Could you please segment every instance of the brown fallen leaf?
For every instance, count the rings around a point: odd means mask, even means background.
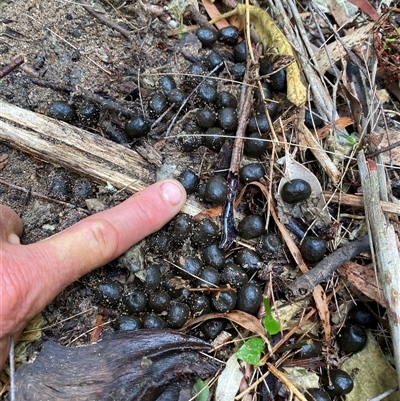
[[[0,157],[0,170],[1,170],[7,165],[8,161],[8,156],[9,158],[8,154],[1,154]]]

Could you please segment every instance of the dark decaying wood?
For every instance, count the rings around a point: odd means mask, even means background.
[[[84,175],[101,184],[109,183],[119,189],[123,188],[132,193],[139,191],[155,181],[155,169],[135,151],[97,135],[63,122],[15,106],[0,100],[0,140],[13,147],[30,154],[46,162],[61,166],[78,173]],[[191,200],[184,206],[183,211],[191,215],[197,215],[202,209],[199,203]]]
[[[48,342],[33,363],[24,365],[16,371],[16,401],[47,401],[70,400],[80,401],[131,400],[151,401],[156,400],[170,384],[194,381],[197,377],[206,377],[215,373],[219,367],[211,359],[198,353],[201,351],[209,351],[210,345],[197,338],[171,331],[159,330],[140,330],[131,332],[120,332],[89,346],[73,348],[64,347],[52,342]]]

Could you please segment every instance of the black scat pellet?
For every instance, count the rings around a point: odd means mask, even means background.
[[[87,101],[85,101],[78,107],[77,112],[78,117],[81,123],[85,125],[90,125],[94,124],[98,121],[99,117],[99,108],[94,103]]]
[[[268,148],[269,143],[268,141],[268,137],[257,132],[251,132],[247,137],[244,142],[244,154],[249,157],[256,158],[260,157],[265,154]]]
[[[218,111],[218,114],[217,119],[219,127],[227,131],[231,131],[236,129],[238,124],[238,119],[237,112],[235,108],[228,107],[224,107]]]
[[[364,328],[358,325],[354,324],[348,324],[342,328],[337,337],[337,341],[340,349],[347,353],[355,353],[361,351],[365,346],[367,342],[367,334]]]
[[[205,266],[207,267],[204,267],[199,276],[199,278],[196,283],[198,287],[213,287],[218,286],[218,285],[220,281],[220,275],[218,271],[214,268],[210,266]]]
[[[221,282],[228,284],[234,288],[238,288],[248,282],[248,277],[244,269],[238,265],[232,262],[228,262],[225,266],[221,272]]]
[[[226,313],[234,309],[236,305],[237,300],[237,296],[236,291],[223,291],[219,292],[213,292],[211,295],[211,302],[214,309],[219,312]]]
[[[249,215],[242,219],[242,220],[239,224],[238,229],[239,233],[242,238],[247,240],[251,239],[256,238],[264,234],[265,230],[265,221],[264,217],[257,215]]]
[[[189,74],[187,78],[186,79],[188,84],[198,85],[203,79],[206,74],[208,73],[206,69],[203,65],[199,64],[192,64],[189,69]]]
[[[237,264],[238,264],[247,271],[254,271],[260,269],[260,265],[262,261],[261,257],[258,254],[258,253],[250,249],[244,248],[240,250],[239,250],[234,259]]]
[[[115,330],[118,331],[132,331],[140,329],[142,326],[142,324],[139,318],[135,316],[120,316],[116,321],[114,325]]]
[[[162,254],[164,255],[170,250],[171,246],[171,240],[170,236],[167,232],[161,231],[159,231],[149,237],[146,241],[146,246],[147,246],[149,250],[156,254]]]
[[[212,176],[208,181],[206,185],[205,194],[205,199],[209,202],[216,204],[224,204],[227,194],[227,184],[225,179],[221,176]]]
[[[224,60],[222,56],[218,53],[216,52],[212,52],[207,56],[206,60],[206,64],[209,70],[211,71],[218,67],[217,72],[221,72],[224,68]]]
[[[223,129],[216,127],[212,127],[207,130],[203,139],[204,143],[204,144],[209,150],[216,151],[216,152],[220,150],[226,141],[225,132]]]
[[[265,171],[263,165],[260,163],[250,163],[241,167],[239,173],[240,180],[244,183],[248,183],[254,181],[259,181],[265,175]]]
[[[273,70],[270,64],[266,62],[262,62],[260,66],[260,76],[268,75],[268,82],[271,89],[276,92],[282,92],[286,91],[286,69],[281,69],[275,72]]]
[[[238,42],[239,36],[239,31],[237,27],[231,26],[227,26],[229,27],[225,27],[220,30],[220,40],[224,43],[228,44],[229,45],[234,45]]]
[[[125,297],[123,302],[129,314],[134,314],[146,311],[147,306],[147,303],[148,299],[146,293],[140,290],[134,290],[129,294]]]
[[[148,310],[157,313],[161,313],[169,310],[171,299],[171,297],[168,292],[164,291],[158,291],[150,293],[148,300],[147,307]]]
[[[321,355],[322,351],[322,345],[320,341],[308,340],[308,343],[303,345],[300,349],[300,353],[299,351],[296,355],[296,357],[300,359],[304,359],[313,358]]]
[[[147,121],[143,116],[137,115],[127,122],[125,126],[125,132],[129,139],[133,139],[145,136],[146,135],[150,132],[150,125]]]
[[[263,82],[261,86],[262,86],[264,97],[266,99],[271,99],[272,97],[272,92],[270,87],[267,83]],[[257,88],[254,93],[254,97],[256,101],[260,101],[263,100],[261,93],[259,88]]]
[[[255,110],[256,110],[256,115],[259,114],[266,114],[265,108],[268,112],[270,117],[273,118],[276,114],[279,108],[279,104],[277,102],[273,101],[268,101],[267,99],[266,103],[265,103],[262,102],[258,104]]]
[[[213,340],[224,330],[228,322],[224,319],[212,319],[204,322],[200,327],[200,331],[202,332],[206,339]]]
[[[165,95],[168,95],[171,91],[172,90],[176,88],[176,83],[173,77],[167,75],[165,76],[161,76],[158,81],[159,84],[161,88]]]
[[[171,227],[170,231],[173,241],[179,243],[183,242],[190,237],[192,232],[193,226],[193,220],[189,215],[185,214],[180,214],[174,218],[171,223]]]
[[[176,88],[170,91],[167,97],[170,104],[175,104],[175,108],[176,108],[180,107],[186,98],[186,96],[184,92],[180,89]]]
[[[234,46],[233,52],[235,61],[239,63],[243,63],[246,62],[247,54],[247,48],[246,43],[247,42],[243,41]]]
[[[94,196],[94,188],[95,190],[93,183],[89,180],[85,178],[80,178],[73,182],[72,192],[74,196],[75,197],[80,200],[84,200],[90,198]]]
[[[117,281],[111,280],[107,280],[107,281],[100,283],[97,287],[95,291],[96,299],[102,304],[106,306],[115,306],[118,304],[123,293],[123,285]]]
[[[196,278],[200,273],[202,269],[203,265],[202,261],[196,257],[190,256],[183,256],[180,261],[179,266],[180,264],[180,269],[177,270],[177,274],[182,277],[186,279],[192,280]]]
[[[304,237],[300,246],[300,251],[305,260],[311,263],[315,263],[321,261],[325,255],[326,249],[326,241],[322,238],[311,236]]]
[[[161,283],[161,273],[160,266],[154,263],[153,264],[147,265],[145,271],[145,282],[146,290],[153,290],[159,287]]]
[[[187,152],[191,152],[199,148],[203,143],[203,139],[201,134],[199,130],[198,129],[194,129],[186,133],[188,134],[178,137],[178,144],[182,151]]]
[[[216,115],[214,111],[209,108],[203,108],[197,112],[196,117],[197,124],[202,128],[208,129],[207,128],[213,127],[216,121]]]
[[[188,301],[189,306],[193,316],[200,316],[209,313],[211,310],[211,303],[209,295],[201,293],[192,293]]]
[[[270,257],[279,256],[283,249],[283,244],[280,238],[277,234],[273,233],[269,233],[266,235],[261,237],[258,242],[257,246],[257,250],[263,254],[265,254]]]
[[[286,182],[283,186],[280,193],[281,197],[284,202],[292,204],[303,201],[309,198],[312,192],[311,186],[307,181],[300,179],[293,179],[293,180]]]
[[[225,262],[225,254],[222,249],[219,248],[218,244],[215,243],[208,246],[202,250],[202,258],[206,265],[209,265],[216,268],[216,269],[220,269],[224,266]]]
[[[234,65],[230,68],[230,72],[232,76],[233,80],[238,81],[242,81],[244,77],[246,69],[246,64],[239,63]]]
[[[188,195],[189,195],[195,192],[199,184],[200,180],[199,176],[191,170],[190,169],[186,169],[179,175],[178,180],[184,187]]]
[[[67,197],[69,192],[70,192],[70,184],[68,179],[62,174],[56,174],[49,177],[49,179],[48,188],[51,195],[58,198],[65,198]]]
[[[312,110],[312,115],[309,109],[306,109],[305,112],[305,122],[304,120],[305,125],[309,128],[314,128],[314,125],[316,128],[320,128],[323,125],[324,121],[317,115],[315,110]]]
[[[225,91],[222,91],[218,93],[216,103],[217,101],[217,106],[220,108],[228,107],[236,109],[237,107],[237,100],[235,96],[229,92]]]
[[[149,103],[149,108],[154,115],[158,116],[165,112],[166,111],[168,106],[167,103],[167,99],[165,95],[161,93],[155,93],[150,96]]]
[[[331,384],[329,384],[328,376],[323,376],[321,381],[325,388],[328,393],[332,395],[345,395],[351,392],[354,386],[354,382],[350,375],[346,372],[342,370],[338,369],[333,369],[328,373],[330,374]]]
[[[144,316],[142,324],[144,329],[163,329],[167,328],[167,322],[160,316],[153,314],[149,314]]]
[[[363,304],[359,303],[351,308],[348,314],[348,320],[352,323],[371,329],[376,328],[378,322],[377,319],[369,309]]]
[[[268,118],[265,113],[256,113],[256,114],[250,117],[248,121],[247,128],[248,132],[258,132],[262,134],[267,133],[270,129],[270,125],[268,119]]]
[[[74,107],[68,104],[68,102],[62,101],[53,101],[49,106],[48,111],[48,115],[53,118],[64,121],[69,123],[73,121],[74,120],[76,115]]]
[[[190,310],[188,306],[186,304],[178,302],[172,302],[170,308],[167,318],[167,322],[170,327],[176,329],[181,328],[187,321],[190,315]]]
[[[218,33],[214,30],[210,28],[202,27],[201,27],[197,29],[196,34],[197,38],[199,39],[203,46],[204,47],[211,47],[215,44],[218,39]]]
[[[118,127],[117,127],[112,124],[107,124],[104,129],[105,132],[107,136],[110,140],[119,144],[125,144],[129,142],[127,136],[124,131],[123,131]]]
[[[196,223],[193,230],[192,241],[196,244],[201,246],[205,246],[209,245],[213,242],[216,241],[219,235],[219,229],[216,223],[214,223],[211,219],[205,218]]]
[[[308,388],[304,394],[304,395],[307,400],[308,401],[332,401],[330,396],[323,390],[319,388]]]
[[[259,286],[251,283],[245,283],[238,291],[236,308],[247,313],[254,315],[258,312],[260,305],[262,301],[262,292]]]
[[[198,96],[201,101],[206,103],[207,104],[211,104],[216,102],[217,98],[217,90],[215,86],[213,85],[208,84],[205,84],[201,85],[198,91]]]

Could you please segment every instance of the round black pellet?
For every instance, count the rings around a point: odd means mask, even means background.
[[[204,322],[200,327],[200,331],[202,332],[206,339],[213,340],[224,330],[228,322],[224,319],[212,319]]]
[[[188,319],[190,314],[190,310],[188,306],[186,304],[178,302],[173,302],[175,303],[171,303],[170,309],[168,313],[167,320],[168,325],[172,328],[176,328],[174,329],[181,328],[186,323]]]
[[[129,139],[133,139],[145,136],[146,135],[150,132],[150,125],[145,119],[143,116],[135,116],[125,124],[125,132]]]
[[[208,265],[215,267],[216,269],[220,269],[224,266],[225,262],[225,255],[222,249],[220,249],[218,245],[214,243],[203,249],[202,254],[203,260],[207,266]]]
[[[75,118],[76,114],[74,108],[66,102],[64,101],[54,101],[49,105],[48,114],[49,116],[53,118],[67,122],[72,122]]]
[[[242,219],[242,220],[239,224],[238,229],[241,237],[247,240],[255,238],[260,236],[264,234],[265,230],[265,220],[262,216],[256,215],[249,215]]]
[[[265,173],[264,166],[260,163],[250,163],[241,167],[239,173],[240,180],[244,183],[248,183],[254,181],[258,181],[262,178],[264,177]]]
[[[347,353],[355,353],[360,351],[366,346],[367,340],[367,334],[364,328],[358,325],[354,324],[349,324],[343,327],[339,333],[337,337],[337,341],[339,346],[341,350]]]
[[[158,82],[161,88],[165,95],[168,95],[171,91],[172,90],[176,88],[176,83],[173,77],[166,75],[167,76],[162,76],[160,77]]]
[[[219,235],[219,228],[211,219],[205,218],[198,222],[195,226],[193,230],[192,240],[195,244],[203,246],[207,246],[216,241]]]
[[[200,179],[196,173],[189,169],[188,169],[186,170],[185,170],[179,175],[178,180],[184,187],[188,195],[189,195],[195,192],[199,184],[200,180]]]
[[[310,185],[307,181],[300,179],[293,179],[293,180],[286,182],[283,186],[280,193],[281,197],[284,202],[292,204],[303,201],[309,198],[312,192],[312,189]]]
[[[237,42],[239,38],[239,31],[237,27],[233,26],[227,26],[229,27],[225,27],[220,30],[220,40],[225,43],[229,45],[235,45]]]
[[[237,112],[235,108],[227,107],[223,107],[225,108],[220,109],[218,113],[218,117],[217,118],[219,127],[223,129],[223,130],[230,131],[235,130],[238,124],[238,119]]]
[[[204,145],[210,150],[218,152],[226,141],[225,132],[225,131],[220,128],[216,127],[211,127],[206,131],[203,141],[204,139]]]
[[[237,295],[235,291],[228,291],[224,292],[213,292],[211,296],[211,302],[215,310],[219,312],[226,313],[234,309],[236,304],[237,299]]]
[[[125,297],[124,302],[124,304],[128,312],[129,313],[134,314],[138,313],[143,312],[146,310],[147,306],[147,296],[144,292],[139,290],[136,290],[131,293]]]
[[[153,314],[149,314],[143,317],[143,328],[146,329],[163,329],[167,328],[167,322],[160,316]]]
[[[218,39],[218,33],[214,30],[210,28],[202,27],[201,27],[197,29],[196,34],[197,38],[199,39],[203,46],[204,47],[211,47],[215,44]]]
[[[225,179],[221,176],[212,176],[208,181],[206,185],[205,194],[205,199],[209,202],[216,204],[222,204],[226,201],[227,191],[227,184]]]
[[[249,157],[257,158],[261,156],[266,153],[269,144],[267,136],[261,134],[257,132],[251,132],[248,136],[244,143],[244,154]]]
[[[148,300],[147,309],[156,313],[161,313],[169,310],[171,300],[171,296],[165,291],[157,291],[150,294]]]
[[[131,331],[140,329],[142,326],[142,324],[139,318],[135,316],[120,316],[115,323],[114,327],[116,331]]]
[[[204,84],[202,85],[201,85],[198,91],[198,96],[200,100],[208,104],[210,104],[216,102],[217,98],[217,90],[214,85]]]
[[[300,251],[305,260],[311,263],[315,263],[321,261],[325,255],[326,249],[326,241],[322,238],[311,236],[304,237],[300,246]]]
[[[254,315],[258,312],[260,305],[262,301],[262,292],[259,286],[251,283],[247,283],[242,286],[238,291],[237,304],[236,308],[250,314]]]
[[[149,106],[150,110],[154,113],[154,115],[158,116],[165,112],[166,111],[168,106],[167,103],[167,99],[164,94],[160,93],[155,93],[153,94],[152,94],[149,100]]]
[[[208,108],[203,108],[197,112],[196,119],[197,123],[201,128],[205,128],[206,129],[214,126],[214,125],[216,121],[216,116],[213,110],[212,110]]]
[[[168,95],[168,102],[171,104],[175,104],[176,109],[177,108],[180,107],[186,98],[186,96],[184,92],[180,89],[176,88],[170,91]]]
[[[217,106],[220,108],[228,107],[236,109],[237,107],[237,100],[235,96],[229,92],[225,91],[222,91],[218,93],[217,98]]]
[[[235,61],[239,63],[243,63],[246,62],[247,54],[247,48],[246,43],[247,42],[243,41],[234,46],[233,52]]]
[[[219,72],[223,70],[224,68],[224,60],[222,56],[218,53],[216,52],[212,52],[207,56],[206,63],[206,64],[209,70],[211,71],[218,67],[217,72]]]
[[[114,306],[118,304],[122,295],[123,291],[123,285],[116,281],[112,280],[108,280],[101,283],[97,286],[95,293],[97,300],[102,304],[108,306]]]

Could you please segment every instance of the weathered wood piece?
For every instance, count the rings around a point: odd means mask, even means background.
[[[123,188],[130,193],[136,193],[155,181],[155,169],[135,151],[95,134],[86,131],[61,121],[20,108],[0,100],[0,140],[15,148],[34,156],[46,162],[61,166],[88,177],[101,184],[109,183],[119,189]],[[192,201],[188,201],[183,210],[186,214],[197,215],[202,209],[199,203]]]
[[[199,354],[200,351],[207,351],[211,348],[209,344],[197,338],[171,331],[161,330],[139,330],[131,332],[120,332],[89,346],[72,348],[61,346],[53,342],[48,342],[33,363],[24,365],[16,371],[16,401],[56,401],[63,400],[86,401],[130,400],[155,401],[171,383],[190,382],[199,377],[206,377],[215,373],[219,367],[211,359]]]

